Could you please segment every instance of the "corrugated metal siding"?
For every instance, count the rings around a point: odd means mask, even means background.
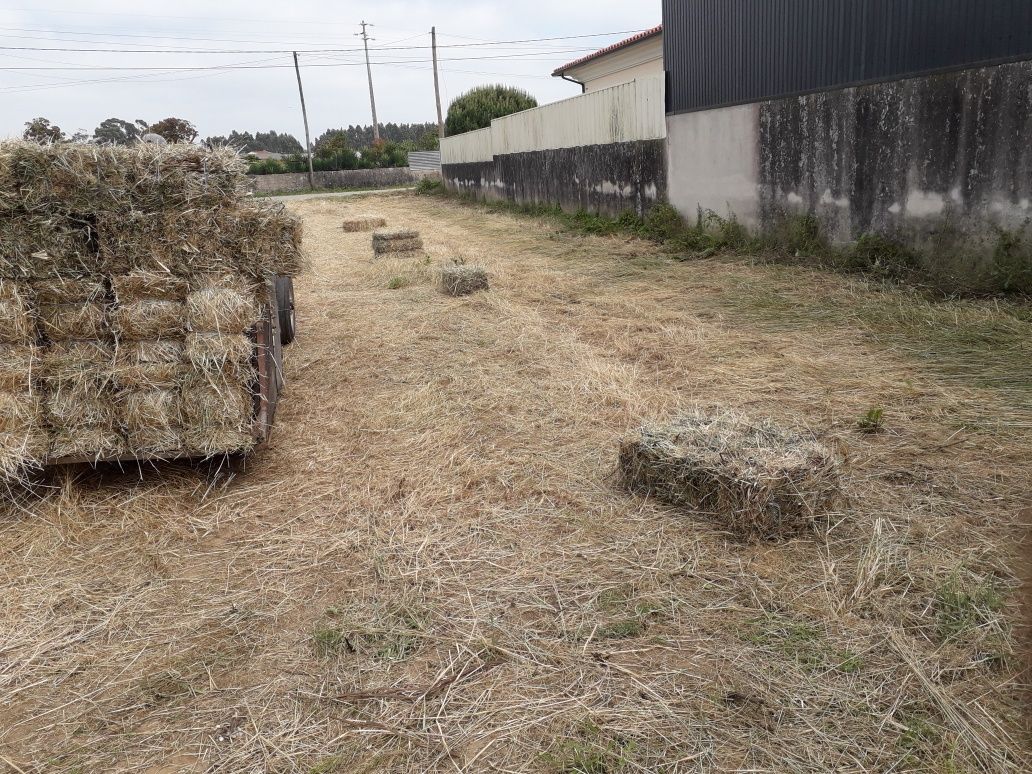
[[[411,151],[408,155],[410,169],[421,171],[434,171],[439,172],[441,168],[441,151]]]
[[[670,92],[668,110],[678,112],[745,103],[861,83],[899,78],[974,65],[1032,57],[1032,2],[1028,0],[663,0],[664,52]]]
[[[493,157],[507,154],[646,140],[663,139],[666,134],[664,102],[664,80],[662,76],[653,76],[522,112],[494,120],[490,128],[446,138],[441,142],[442,164],[448,164],[490,161]]]

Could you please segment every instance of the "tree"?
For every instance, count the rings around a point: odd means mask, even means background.
[[[170,143],[191,143],[198,137],[198,132],[192,123],[183,119],[173,117],[169,117],[150,126],[149,131],[162,137]]]
[[[537,107],[537,101],[532,95],[518,88],[501,85],[476,87],[455,99],[449,107],[446,122],[446,132],[450,136],[488,127],[493,119]]]
[[[148,123],[138,118],[135,123],[116,118],[107,118],[94,131],[94,138],[95,142],[119,145],[127,145],[135,143],[145,133],[149,130]]]
[[[314,148],[315,155],[319,158],[330,158],[344,154],[349,152],[353,152],[349,143],[347,133],[343,130],[340,129],[336,130],[329,130],[323,133],[316,141]]]
[[[57,125],[53,125],[48,119],[42,117],[38,117],[24,124],[26,128],[22,136],[26,140],[44,144],[59,142],[65,138],[64,132]]]
[[[415,149],[422,151],[435,151],[440,149],[440,143],[438,131],[430,131],[423,134],[415,144]]]

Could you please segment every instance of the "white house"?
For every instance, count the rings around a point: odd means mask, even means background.
[[[630,82],[643,77],[662,74],[664,70],[663,47],[663,27],[660,25],[562,66],[553,72],[553,76],[579,84],[585,93],[591,92]]]

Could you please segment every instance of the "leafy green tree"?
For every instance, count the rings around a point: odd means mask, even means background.
[[[53,124],[47,119],[43,117],[38,117],[24,124],[26,128],[23,134],[23,139],[44,144],[60,142],[65,139],[64,133],[59,126]]]
[[[344,154],[352,151],[348,140],[347,133],[343,130],[329,130],[318,137],[314,149],[316,157],[325,159]]]
[[[440,148],[439,132],[435,130],[424,133],[415,144],[415,149],[422,151],[434,151]]]
[[[446,120],[446,132],[450,136],[488,127],[493,119],[536,107],[538,103],[532,95],[520,89],[499,85],[477,87],[455,99],[450,105]]]
[[[184,119],[169,117],[150,126],[149,131],[162,137],[170,143],[191,143],[197,138],[198,132],[192,123]]]
[[[105,120],[94,130],[93,138],[96,142],[101,143],[120,145],[129,145],[137,142],[142,135],[149,131],[149,125],[141,119],[137,119],[134,123],[113,117]]]

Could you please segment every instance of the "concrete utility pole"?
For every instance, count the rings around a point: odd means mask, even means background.
[[[439,131],[439,138],[443,139],[445,136],[445,127],[442,112],[440,93],[438,68],[436,27],[432,27],[431,33],[432,37],[432,51],[434,78],[434,83],[436,102]]]
[[[315,188],[314,183],[314,176],[311,144],[308,120],[299,67],[297,51],[293,51],[293,57],[299,90],[300,99],[305,127],[307,159],[308,165],[308,174],[310,189],[314,192]]]
[[[374,142],[380,139],[376,109],[371,67],[369,57],[367,26],[374,26],[363,21],[361,22],[362,32],[355,35],[362,38],[364,45],[371,106]]]

